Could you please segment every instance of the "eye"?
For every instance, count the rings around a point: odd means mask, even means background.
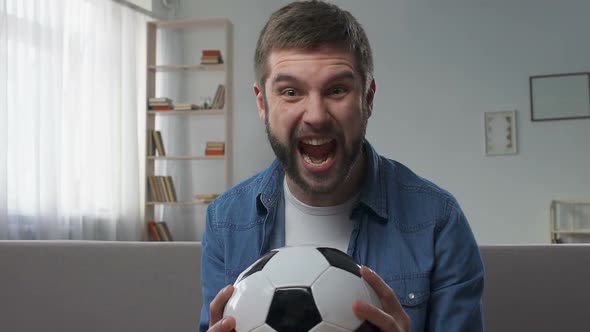
[[[345,94],[348,90],[346,88],[342,86],[338,86],[338,87],[331,88],[329,92],[331,96],[332,95],[341,95]]]
[[[289,88],[282,90],[281,93],[283,96],[290,97],[296,97],[297,95],[297,91],[295,89],[291,88]]]

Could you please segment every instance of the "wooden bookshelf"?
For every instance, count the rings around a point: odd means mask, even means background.
[[[180,207],[196,207],[209,205],[193,197],[197,194],[209,193],[206,189],[192,188],[196,191],[190,196],[186,195],[186,190],[178,190],[184,185],[200,183],[196,177],[207,177],[211,175],[200,171],[200,166],[209,165],[207,169],[215,169],[224,180],[223,191],[232,184],[233,127],[232,123],[233,45],[233,25],[228,19],[222,18],[197,20],[173,20],[153,21],[147,23],[147,97],[167,98],[171,96],[159,95],[157,90],[174,79],[178,80],[177,84],[181,86],[180,93],[188,100],[174,100],[174,102],[194,104],[208,91],[203,91],[203,86],[214,84],[223,86],[225,90],[220,99],[224,107],[184,110],[152,110],[146,100],[146,134],[155,131],[159,131],[166,151],[164,155],[160,155],[151,150],[146,136],[145,173],[146,180],[143,198],[145,213],[145,226],[150,219],[157,221],[162,209],[176,209]],[[179,117],[179,121],[193,124],[197,122],[206,126],[209,121],[221,121],[223,125],[223,133],[219,132],[213,137],[205,137],[204,141],[224,141],[225,149],[222,155],[208,156],[204,155],[205,151],[185,151],[172,145],[182,136],[175,136],[175,140],[168,139],[170,127],[161,128],[161,121],[168,120],[174,122],[174,117]],[[178,164],[195,170],[173,178],[175,192],[185,192],[185,197],[178,195],[175,201],[161,201],[162,194],[158,194],[159,201],[152,200],[153,194],[150,189],[148,178],[154,176],[166,176],[170,174],[156,174],[156,169],[166,172],[169,166]],[[175,45],[182,56],[173,59],[185,59],[177,63],[167,63],[158,58],[164,45],[157,45],[160,41],[158,35],[162,31],[178,37]],[[203,57],[206,50],[220,50],[222,55],[222,63],[206,64],[199,63],[210,59]],[[207,33],[213,31],[213,39],[201,38],[200,33]],[[192,219],[181,222],[200,223],[204,224],[205,220]],[[174,234],[174,221],[165,220]],[[186,139],[198,135],[199,131],[194,130]],[[192,142],[188,141],[178,146],[188,146]],[[198,80],[208,80],[204,84]],[[215,125],[204,128],[217,128]],[[217,105],[212,100],[210,105]],[[162,76],[167,80],[160,81]]]

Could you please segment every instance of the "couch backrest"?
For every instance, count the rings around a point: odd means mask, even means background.
[[[176,242],[167,243],[147,242],[49,241],[0,241],[0,330],[10,332],[37,332],[41,331],[58,332],[117,332],[128,332],[197,331],[201,304],[200,271],[200,244]]]
[[[182,332],[197,331],[201,303],[200,264],[201,248],[198,242],[109,242],[87,241],[0,241],[0,331],[21,332],[55,331],[60,332],[156,332],[167,331]],[[533,331],[537,332],[574,331],[590,331],[590,245],[528,245],[522,246],[480,246],[486,270],[485,290],[483,300],[487,332]]]
[[[590,331],[590,245],[526,245],[520,246],[512,245],[484,246],[480,247],[485,266],[485,281],[483,303],[487,331],[515,332],[532,331],[536,332],[575,331]]]

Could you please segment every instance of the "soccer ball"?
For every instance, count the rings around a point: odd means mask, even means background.
[[[262,257],[240,274],[234,285],[235,289],[225,308],[224,316],[233,316],[236,320],[236,332],[307,332],[379,331],[376,327],[367,321],[360,320],[352,311],[352,303],[358,299],[382,308],[379,300],[372,288],[360,277],[360,268],[351,257],[339,250],[325,247],[297,246],[277,249]]]

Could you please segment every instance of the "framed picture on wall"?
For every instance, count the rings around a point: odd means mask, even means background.
[[[559,74],[536,76],[531,76],[529,80],[531,111],[531,121],[538,121],[561,120],[573,119],[590,118],[590,73],[569,73],[565,74]]]
[[[486,156],[507,155],[512,155],[517,154],[516,123],[516,111],[493,111],[489,112],[484,112],[484,128],[485,154]]]

